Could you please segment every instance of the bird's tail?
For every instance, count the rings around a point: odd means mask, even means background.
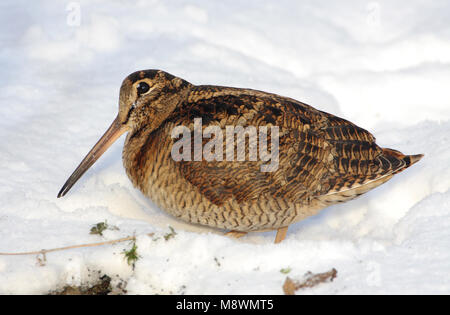
[[[424,155],[423,154],[409,155],[405,155],[399,151],[387,148],[383,148],[383,157],[384,157],[390,162],[392,169],[392,174],[396,174],[400,172],[419,161]]]
[[[324,205],[328,205],[353,199],[362,194],[384,183],[390,179],[396,174],[402,171],[420,160],[423,156],[423,154],[411,155],[405,155],[398,151],[386,148],[382,148],[383,153],[378,157],[378,161],[380,168],[375,176],[371,176],[361,177],[357,175],[349,175],[340,179],[345,182],[354,183],[349,187],[342,186],[337,189],[332,189],[326,194],[318,197],[322,201]]]

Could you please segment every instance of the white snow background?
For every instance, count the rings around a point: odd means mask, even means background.
[[[67,285],[89,284],[95,271],[111,276],[115,282],[124,281],[128,294],[283,294],[282,285],[286,277],[280,270],[290,268],[289,277],[299,279],[308,271],[316,273],[336,268],[339,274],[333,282],[296,292],[300,294],[433,293],[450,293],[450,18],[450,1],[427,1],[240,1],[105,1],[7,1],[0,2],[0,252],[21,252],[110,240],[136,234],[139,258],[133,271],[121,253],[131,246],[130,242],[49,253],[41,267],[36,256],[0,256],[0,294],[44,294]],[[77,165],[110,124],[117,113],[119,88],[123,79],[134,70],[163,69],[196,84],[210,84],[253,88],[289,96],[347,119],[372,132],[381,146],[397,149],[407,154],[425,153],[421,161],[382,186],[353,201],[327,208],[318,215],[290,227],[285,241],[274,246],[274,232],[253,233],[239,240],[225,238],[220,231],[183,223],[166,214],[133,188],[122,167],[121,153],[124,137],[118,140],[63,198],[57,199],[56,194]],[[120,230],[106,230],[103,236],[88,234],[92,225],[105,220]],[[163,238],[171,226],[177,234],[167,241]]]

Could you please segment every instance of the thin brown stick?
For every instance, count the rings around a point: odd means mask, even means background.
[[[286,295],[294,295],[296,290],[307,288],[311,288],[316,286],[322,283],[331,282],[337,277],[337,271],[334,267],[330,271],[322,273],[316,274],[309,272],[305,274],[306,279],[300,282],[294,281],[288,277],[287,277],[283,286],[283,290]]]
[[[119,239],[101,242],[84,244],[68,246],[64,247],[49,249],[43,249],[39,251],[24,252],[12,253],[4,253],[0,252],[0,256],[9,256],[28,255],[32,255],[45,254],[51,252],[66,250],[75,248],[92,247],[113,244],[130,240],[134,240],[137,238],[134,236],[130,236],[122,238]],[[154,233],[149,233],[145,235],[151,236],[155,235],[154,234]]]

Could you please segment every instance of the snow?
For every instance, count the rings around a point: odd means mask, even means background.
[[[137,1],[133,4],[105,0],[71,2],[37,1],[2,1],[0,5],[0,104],[0,133],[3,139],[0,154],[0,252],[30,251],[110,240],[136,234],[139,258],[133,270],[127,263],[122,252],[131,248],[131,242],[54,252],[36,256],[0,256],[0,294],[43,294],[68,285],[89,284],[98,272],[109,275],[114,283],[124,282],[129,294],[179,293],[194,294],[282,294],[282,285],[286,277],[280,270],[291,267],[289,278],[300,279],[307,271],[324,272],[336,268],[339,274],[333,282],[296,292],[300,294],[450,293],[450,72],[450,3],[446,1],[350,1],[331,3],[327,1],[187,1]],[[371,131],[381,145],[410,154],[425,153],[421,161],[382,186],[351,202],[330,207],[315,216],[290,227],[285,241],[274,246],[274,232],[254,233],[238,240],[224,237],[221,231],[183,223],[164,213],[132,186],[122,167],[121,154],[124,136],[92,167],[64,198],[55,197],[64,182],[116,115],[119,87],[124,77],[133,71],[151,68],[162,69],[194,83],[247,87],[268,91],[295,98],[350,120]],[[103,236],[89,234],[91,226],[104,220],[120,229],[104,231]],[[163,237],[170,232],[169,225],[177,234],[168,240]],[[81,15],[77,23],[77,7]]]

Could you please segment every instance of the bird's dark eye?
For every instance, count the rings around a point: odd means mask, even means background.
[[[140,82],[137,87],[138,96],[139,95],[143,94],[149,91],[150,87],[146,82]]]

